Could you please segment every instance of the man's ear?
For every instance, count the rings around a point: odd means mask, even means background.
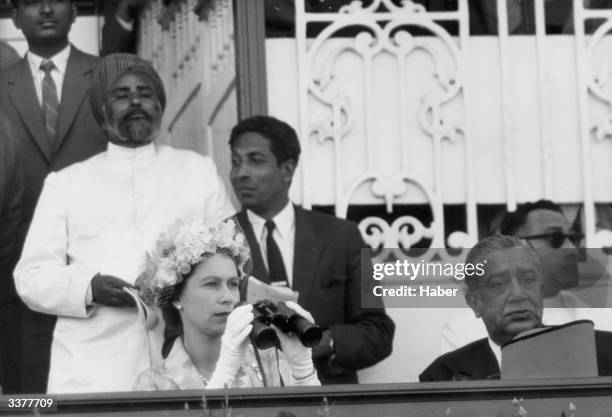
[[[281,164],[281,168],[283,175],[283,180],[288,183],[291,183],[293,177],[296,169],[297,165],[296,161],[292,159],[288,159]]]
[[[480,305],[481,303],[478,295],[468,289],[466,291],[464,296],[467,304],[468,304],[474,313],[476,318],[480,318],[481,317],[480,310]]]

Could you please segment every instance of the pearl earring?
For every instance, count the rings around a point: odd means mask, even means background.
[[[173,305],[177,310],[181,311],[183,308],[182,304],[178,302],[174,302],[176,303],[173,303]]]

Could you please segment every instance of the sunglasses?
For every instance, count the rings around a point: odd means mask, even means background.
[[[566,233],[559,231],[552,232],[527,236],[522,236],[519,238],[528,240],[533,239],[546,239],[550,242],[551,247],[556,249],[561,247],[564,243],[567,238],[574,246],[578,246],[585,235],[578,233]]]

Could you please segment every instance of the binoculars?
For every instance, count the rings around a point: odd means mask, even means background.
[[[311,323],[294,311],[287,307],[283,301],[275,304],[268,300],[261,300],[253,304],[253,311],[254,315],[253,326],[250,336],[253,344],[258,348],[262,350],[272,347],[279,347],[280,345],[275,329],[271,327],[272,324],[285,333],[295,333],[304,347],[312,347],[318,344],[322,337],[322,329],[318,326]]]

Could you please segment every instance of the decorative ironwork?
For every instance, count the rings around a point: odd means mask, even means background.
[[[337,216],[344,218],[358,188],[368,185],[370,194],[385,204],[388,212],[412,189],[418,189],[433,212],[433,222],[426,227],[419,219],[410,216],[400,217],[390,224],[380,218],[366,218],[359,225],[367,242],[372,246],[399,247],[409,248],[425,237],[431,239],[431,248],[443,248],[447,246],[470,247],[477,238],[475,210],[467,118],[457,118],[445,109],[449,103],[459,101],[466,113],[469,96],[464,89],[468,35],[467,1],[460,1],[458,10],[449,12],[428,12],[423,6],[412,1],[405,1],[398,5],[389,0],[375,0],[366,5],[361,1],[354,1],[340,8],[338,13],[305,13],[303,0],[296,1],[296,31],[298,51],[300,129],[304,158],[303,171],[320,169],[320,161],[314,161],[312,154],[329,142],[333,155],[334,207]],[[445,241],[441,176],[444,169],[442,150],[444,141],[451,146],[461,142],[464,150],[466,195],[464,200],[468,211],[467,231],[451,231],[449,240]],[[397,169],[391,172],[377,159],[376,134],[375,121],[388,115],[376,114],[377,82],[385,75],[376,69],[384,59],[389,73],[396,76],[399,143],[398,149],[389,148],[389,159],[399,158]],[[412,166],[410,126],[418,126],[431,142],[431,162],[434,181],[429,183],[423,174]],[[338,62],[348,56],[358,57],[359,89],[352,89],[340,80],[337,72]],[[343,152],[345,142],[362,143],[365,158],[362,171],[347,175],[347,162],[353,169],[356,162],[348,162]],[[416,98],[409,90],[407,79],[410,73],[425,68],[430,70],[430,88]],[[307,175],[302,175],[302,203],[308,207],[312,204],[311,192],[312,186]],[[314,40],[305,39],[306,26],[314,21],[327,24]],[[439,21],[459,22],[459,40],[452,37]],[[408,63],[417,54],[424,54],[431,63],[418,68]],[[348,28],[357,33],[351,38],[331,38]],[[416,118],[404,118],[415,105],[412,101],[418,100]],[[413,36],[414,29],[427,32],[433,36]],[[355,98],[356,91],[364,95],[361,100]]]
[[[612,233],[607,230],[596,230],[596,223],[595,202],[593,192],[593,174],[590,168],[590,163],[595,147],[605,139],[612,139],[612,84],[610,76],[611,70],[610,38],[608,34],[612,28],[612,9],[585,9],[581,0],[574,0],[574,22],[577,59],[578,88],[581,150],[581,160],[583,175],[584,210],[586,239],[586,247],[612,247]],[[590,19],[604,19],[604,23],[600,25],[592,36],[586,37],[584,24]]]

